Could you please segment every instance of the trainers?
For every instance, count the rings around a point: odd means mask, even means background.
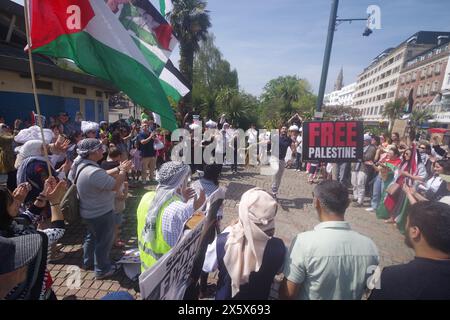
[[[112,276],[118,271],[119,271],[121,266],[117,264],[113,264],[112,266],[111,264],[111,270],[106,273],[101,275],[97,275],[95,276],[96,280],[101,280]]]
[[[371,212],[375,211],[372,207],[368,207],[370,208],[365,209],[366,211]]]

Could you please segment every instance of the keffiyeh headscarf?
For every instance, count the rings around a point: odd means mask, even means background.
[[[88,138],[80,141],[77,145],[77,152],[78,156],[75,159],[69,174],[69,180],[73,182],[74,182],[78,168],[82,161],[86,159],[89,155],[90,154],[96,151],[101,148],[102,148],[102,143],[98,139]]]
[[[162,206],[172,197],[177,193],[177,189],[184,183],[191,173],[190,167],[182,162],[175,161],[171,161],[163,164],[157,174],[157,180],[159,183],[154,197],[147,214],[145,227],[143,233],[143,238],[145,242],[151,242],[155,239],[156,229],[156,224],[158,213]]]
[[[258,272],[262,264],[265,247],[270,238],[265,232],[275,228],[274,219],[277,212],[277,202],[265,191],[259,188],[253,188],[243,194],[239,206],[239,222],[231,227],[225,247],[225,255],[223,259],[226,268],[231,279],[232,296],[235,296],[239,291],[242,284],[248,283],[251,272]]]

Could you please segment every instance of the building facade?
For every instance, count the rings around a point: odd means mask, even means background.
[[[450,36],[450,32],[442,32],[420,31],[410,37],[396,47],[387,49],[377,56],[371,63],[358,77],[355,92],[353,97],[354,103],[354,107],[360,109],[363,120],[370,122],[377,122],[385,120],[382,116],[386,103],[393,102],[396,98],[399,84],[400,76],[406,61],[436,46],[442,36]]]
[[[440,95],[448,62],[450,52],[448,40],[442,44],[424,52],[419,55],[408,60],[401,72],[398,89],[397,88],[396,98],[404,98],[410,100],[413,106],[413,110],[428,109],[433,112],[437,112],[437,105],[431,103]]]
[[[324,100],[324,105],[327,106],[338,106],[351,107],[353,104],[353,97],[356,86],[356,82],[351,84],[350,84],[341,88],[341,90],[336,90],[330,93],[325,95]]]
[[[109,96],[118,90],[106,82],[86,74],[62,68],[54,61],[46,57],[38,55],[33,55],[36,79],[36,86],[42,114],[48,118],[64,111],[68,113],[72,120],[75,119],[76,112],[80,112],[85,120],[99,121],[108,119],[109,107]],[[7,0],[0,0],[0,115],[4,117],[7,123],[12,124],[15,119],[20,119],[26,122],[31,120],[35,106],[28,55],[24,50],[26,39],[23,12],[23,6]]]

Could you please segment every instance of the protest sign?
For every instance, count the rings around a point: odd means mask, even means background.
[[[147,300],[182,300],[185,291],[189,283],[189,278],[192,268],[196,251],[197,251],[203,226],[204,220],[197,225],[195,229],[187,232],[182,240],[166,254],[157,261],[157,263],[143,273],[139,278],[140,291],[142,299]]]
[[[303,161],[314,161],[314,160],[326,162],[356,162],[362,159],[363,155],[363,123],[360,121],[312,121],[303,123],[303,149],[302,157]]]
[[[184,296],[186,289],[190,284],[190,279],[194,264],[194,260],[197,255],[202,238],[202,232],[208,219],[203,218],[192,230],[185,231],[183,238],[167,253],[162,257],[150,268],[139,276],[140,293],[143,300],[182,300]],[[224,199],[226,189],[220,188],[209,196],[207,200],[206,212],[209,212],[209,207],[219,199]],[[198,215],[190,219],[198,221],[200,216]],[[192,225],[187,221],[186,226]]]

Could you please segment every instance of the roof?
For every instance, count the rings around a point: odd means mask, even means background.
[[[48,58],[37,54],[33,54],[33,59],[36,75],[39,75],[50,78],[69,81],[85,85],[88,85],[102,88],[108,91],[118,91],[116,88],[107,82],[95,77],[85,74],[71,71],[63,69],[57,66]],[[0,41],[0,69],[17,72],[27,75],[30,75],[30,69],[28,55],[22,48],[15,47],[9,44],[1,43]]]
[[[438,31],[420,31],[413,34],[405,40],[395,47],[388,48],[375,57],[371,62],[369,66],[365,68],[360,74],[362,74],[375,64],[386,55],[399,48],[411,41],[415,40],[415,44],[419,44],[426,45],[433,44],[437,45],[439,36],[450,36],[450,32]]]

